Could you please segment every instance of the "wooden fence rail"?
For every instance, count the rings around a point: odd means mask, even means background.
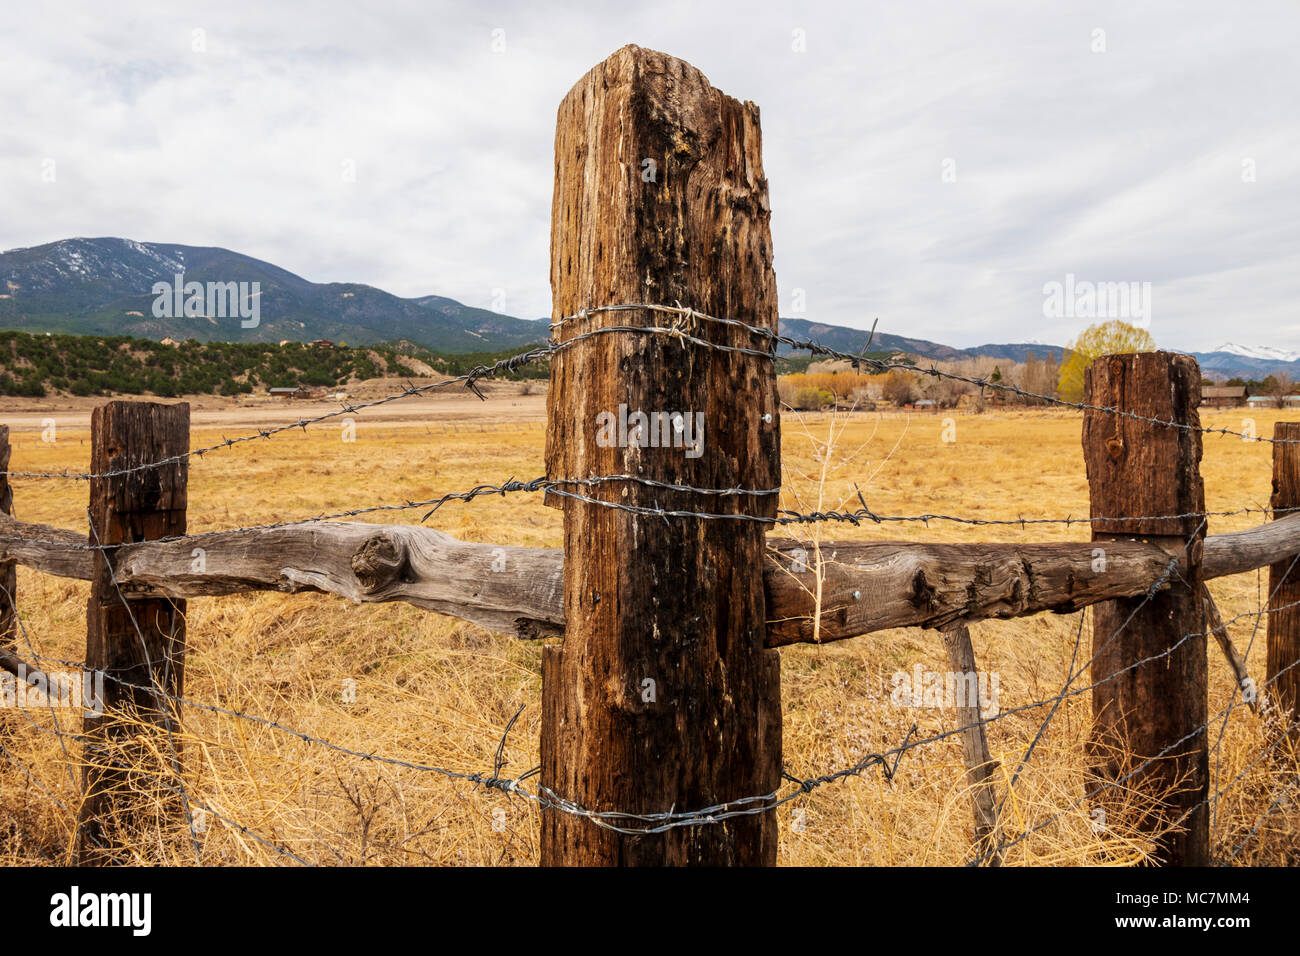
[[[345,522],[308,522],[274,529],[206,533],[167,541],[127,544],[116,550],[116,579],[126,594],[141,597],[194,598],[260,591],[328,593],[361,603],[403,602],[475,623],[497,632],[527,639],[560,636],[565,624],[562,588],[563,550],[465,542],[429,527]],[[1047,544],[874,542],[822,542],[824,561],[820,569],[806,547],[795,541],[770,539],[762,568],[767,611],[765,645],[772,647],[814,642],[815,579],[823,576],[819,642],[827,643],[901,627],[944,629],[955,624],[1054,613],[1069,614],[1098,603],[1165,590],[1181,570],[1180,556],[1143,541],[1110,542],[1103,571],[1090,541]],[[0,516],[0,559],[58,576],[90,581],[93,553],[84,534]],[[1247,530],[1206,537],[1203,548],[1202,577],[1207,580],[1267,567],[1300,554],[1300,513]]]

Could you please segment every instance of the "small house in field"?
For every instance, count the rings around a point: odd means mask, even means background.
[[[1279,405],[1279,400],[1276,396],[1257,395],[1248,397],[1246,404],[1251,408],[1274,408],[1278,407],[1293,408],[1300,407],[1300,395],[1287,395],[1282,400],[1283,405]]]
[[[1237,407],[1247,402],[1247,388],[1243,386],[1217,386],[1205,385],[1202,389],[1201,407],[1226,408]]]
[[[272,398],[278,398],[286,400],[299,399],[305,399],[319,397],[317,390],[312,389],[302,386],[296,386],[294,387],[273,387],[269,389],[269,393]]]

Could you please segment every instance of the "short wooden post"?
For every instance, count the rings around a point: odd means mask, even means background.
[[[16,562],[12,560],[0,561],[0,650],[13,650],[17,628]],[[11,458],[11,451],[8,425],[0,425],[0,514],[13,516],[13,496],[7,473]]]
[[[1154,596],[1102,602],[1094,608],[1092,680],[1094,725],[1089,745],[1094,761],[1089,790],[1125,777],[1118,787],[1101,789],[1094,803],[1119,808],[1121,791],[1140,794],[1143,802],[1137,822],[1140,831],[1155,834],[1157,861],[1169,865],[1205,865],[1209,860],[1207,719],[1207,642],[1200,569],[1205,527],[1198,406],[1202,390],[1199,368],[1190,356],[1157,352],[1099,357],[1086,372],[1087,403],[1192,427],[1173,427],[1105,411],[1084,411],[1083,447],[1090,490],[1094,540],[1104,570],[1105,543],[1136,538],[1160,545],[1179,565],[1169,576],[1169,587]]]
[[[139,470],[129,469],[185,454],[189,447],[189,404],[114,401],[93,410],[91,472],[108,476],[90,480],[90,543],[111,546],[94,554],[87,622],[86,679],[98,670],[104,672],[100,714],[84,716],[85,751],[84,796],[78,831],[78,858],[82,864],[116,863],[121,840],[146,821],[144,795],[154,794],[153,806],[174,808],[179,758],[176,740],[140,742],[141,724],[154,724],[169,736],[176,729],[171,702],[155,695],[154,688],[178,697],[183,691],[185,600],[135,599],[120,593],[111,573],[117,545],[186,534],[187,459]],[[151,753],[160,751],[170,757],[168,766],[158,767]]]
[[[1300,563],[1288,559],[1270,566],[1269,593],[1270,597],[1267,630],[1267,650],[1266,697],[1274,704],[1282,728],[1290,728],[1300,720]],[[1300,505],[1300,422],[1280,422],[1275,425],[1273,452],[1274,463],[1272,505],[1275,519],[1290,516]],[[1291,729],[1291,735],[1300,740],[1300,729]]]
[[[963,623],[943,630],[942,638],[957,686],[967,689],[956,705],[956,718],[962,730],[960,736],[971,794],[975,829],[975,848],[978,859],[986,859],[989,867],[1000,867],[1003,861],[1003,852],[1000,847],[994,778],[998,765],[993,759],[988,745],[979,693],[978,673],[969,628]],[[973,702],[968,696],[973,686],[975,695]]]
[[[542,792],[592,811],[649,814],[719,808],[714,817],[762,807],[728,802],[778,791],[782,765],[778,654],[764,648],[765,606],[762,576],[767,525],[749,520],[651,515],[653,509],[774,516],[777,495],[707,495],[625,480],[561,486],[560,490],[620,506],[610,507],[550,494],[547,502],[564,508],[566,630],[562,646],[546,647],[543,660]],[[562,101],[557,120],[551,275],[556,319],[589,307],[639,303],[687,305],[701,312],[776,331],[777,303],[757,108],[716,91],[698,69],[670,56],[628,45],[594,68]],[[766,353],[769,339],[733,325],[643,310],[589,314],[558,327],[555,340],[575,343],[552,358],[546,473],[553,480],[622,475],[705,489],[775,489],[780,485],[779,424],[774,364],[767,356],[709,349],[683,336]],[[627,835],[557,808],[542,816],[541,857],[543,865],[761,865],[775,862],[778,826],[773,810],[678,826],[653,835]],[[676,327],[677,335],[623,331],[589,335],[604,326]],[[606,821],[627,829],[648,829],[657,823],[628,817]]]
[[[16,562],[11,560],[0,561],[0,652],[12,653],[15,649],[18,623]],[[0,425],[0,514],[13,515],[12,489],[7,474],[11,458],[11,451],[8,425]],[[6,726],[6,720],[0,717],[0,730]]]

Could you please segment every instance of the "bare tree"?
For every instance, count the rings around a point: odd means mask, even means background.
[[[1282,409],[1287,407],[1287,398],[1293,391],[1294,383],[1290,375],[1284,372],[1278,372],[1268,377],[1271,381],[1268,393],[1274,400],[1277,408]]]
[[[917,395],[917,389],[912,376],[899,370],[890,371],[883,388],[883,394],[885,399],[900,407],[915,402]]]

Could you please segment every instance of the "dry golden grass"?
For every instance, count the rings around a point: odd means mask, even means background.
[[[354,605],[328,596],[258,594],[189,602],[186,699],[260,717],[362,753],[468,772],[489,770],[503,726],[523,706],[504,752],[504,774],[517,775],[536,765],[540,716],[540,647],[403,605]],[[257,837],[312,864],[531,864],[537,861],[538,815],[533,804],[428,772],[362,760],[253,721],[189,706],[181,711],[186,790],[212,809],[199,836],[204,865],[291,863]],[[953,414],[957,441],[942,442],[943,415],[784,415],[785,507],[855,507],[855,483],[876,513],[906,515],[928,512],[986,518],[1088,516],[1077,415],[1052,411],[1000,411],[979,415]],[[343,443],[335,426],[238,446],[191,463],[189,530],[201,531],[264,523],[463,490],[478,482],[539,476],[544,436],[541,423],[451,428],[374,422],[360,416],[355,443]],[[890,784],[875,767],[781,807],[781,863],[796,865],[951,865],[969,859],[973,826],[956,736],[905,753]],[[949,670],[937,633],[908,630],[783,651],[784,752],[789,771],[805,778],[850,766],[867,753],[899,745],[915,721],[922,736],[955,728],[953,711],[897,708],[890,703],[890,674],[913,666]],[[1083,693],[1064,701],[1004,805],[1003,826],[1010,837],[1042,826],[1006,852],[1009,865],[1134,864],[1150,848],[1112,815],[1104,834],[1094,833],[1082,792],[1090,697]],[[0,864],[58,864],[67,861],[78,797],[75,746],[66,760],[52,726],[79,730],[77,710],[0,711]],[[1294,753],[1258,759],[1269,738],[1261,720],[1239,706],[1228,719],[1212,770],[1212,790],[1232,784],[1218,800],[1212,833],[1217,854],[1228,856],[1297,775]],[[1065,678],[1081,617],[1045,615],[972,628],[980,668],[999,673],[1001,710],[1054,696]],[[69,659],[83,658],[86,585],[19,569],[20,652]],[[445,505],[429,523],[466,540],[560,547],[561,516],[530,495]],[[1203,469],[1209,510],[1268,505],[1272,446],[1207,436]],[[801,529],[825,540],[1087,540],[1088,526],[980,527],[938,522],[860,527],[838,524]],[[86,483],[15,481],[16,516],[65,527],[85,527]],[[1234,861],[1247,864],[1295,862],[1299,831],[1295,805],[1285,798]],[[60,432],[56,446],[19,432],[13,470],[87,469],[90,448],[85,432]],[[1046,708],[995,720],[988,729],[1001,797]],[[182,821],[140,831],[132,852],[139,863],[186,865],[196,861]],[[1268,580],[1253,573],[1211,583],[1226,620],[1258,609]],[[1264,676],[1264,629],[1247,616],[1230,627],[1253,675]],[[1233,678],[1216,646],[1210,644],[1210,714],[1228,707]],[[1240,429],[1247,414],[1264,437],[1281,412],[1208,413],[1205,424]],[[1210,534],[1247,527],[1265,519],[1258,514],[1209,520]],[[420,512],[387,512],[364,520],[414,522]],[[356,702],[344,702],[344,679],[356,681]],[[1090,626],[1084,624],[1080,662],[1089,657]],[[206,445],[221,435],[196,430],[193,442]]]

